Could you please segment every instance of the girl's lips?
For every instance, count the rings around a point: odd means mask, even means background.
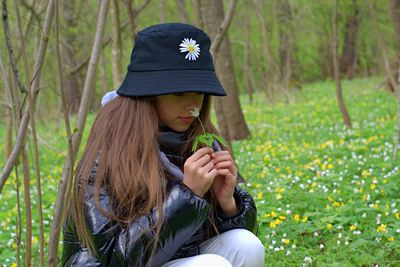
[[[191,123],[193,121],[193,117],[179,117],[179,119],[185,123]]]

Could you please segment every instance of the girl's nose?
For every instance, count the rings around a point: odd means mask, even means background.
[[[194,110],[192,109],[197,108],[201,107],[203,99],[203,94],[192,93],[188,93],[185,98],[186,108],[189,110]]]

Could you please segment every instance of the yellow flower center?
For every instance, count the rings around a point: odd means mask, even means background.
[[[195,52],[195,50],[194,46],[190,45],[189,47],[188,45],[188,51],[191,53]]]

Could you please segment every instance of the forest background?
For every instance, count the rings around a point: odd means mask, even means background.
[[[2,33],[0,37],[0,87],[0,147],[3,153],[1,164],[0,191],[1,210],[0,217],[0,264],[7,266],[55,266],[61,254],[60,230],[73,171],[103,94],[117,88],[124,77],[136,33],[143,28],[159,22],[181,22],[193,24],[205,29],[215,44],[212,49],[218,75],[229,94],[227,98],[215,101],[213,119],[224,137],[231,142],[240,169],[246,181],[243,185],[253,194],[259,207],[260,235],[267,251],[267,262],[273,266],[331,264],[371,266],[375,264],[394,265],[399,263],[400,238],[397,155],[397,113],[400,30],[400,0],[359,0],[337,1],[315,0],[229,0],[101,0],[69,1],[49,0],[2,0]],[[364,155],[369,168],[343,162]],[[366,152],[375,150],[382,153],[378,156]],[[298,140],[293,135],[293,130],[298,131]],[[342,248],[340,244],[349,245],[350,249]],[[311,195],[320,190],[320,197]],[[376,120],[378,125],[367,124]]]

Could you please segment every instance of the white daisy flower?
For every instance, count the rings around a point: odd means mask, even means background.
[[[194,61],[199,57],[200,53],[200,49],[199,44],[196,43],[196,40],[195,40],[191,38],[185,38],[182,41],[181,45],[180,43],[180,52],[183,53],[188,52],[185,57],[185,59],[187,59],[190,61]]]
[[[194,108],[194,109],[190,111],[191,116],[195,118],[199,117],[200,113],[199,108],[198,107]]]

